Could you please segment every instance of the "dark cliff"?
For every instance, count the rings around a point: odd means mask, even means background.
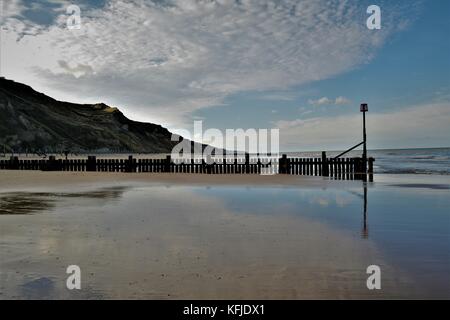
[[[98,104],[77,104],[59,101],[38,92],[26,85],[2,78],[0,78],[0,153],[5,145],[7,152],[12,150],[16,152],[58,152],[64,150],[75,152],[97,151],[102,152],[133,152],[168,153],[177,142],[171,141],[171,132],[159,125],[134,121],[129,119],[116,108],[112,108],[102,103]]]

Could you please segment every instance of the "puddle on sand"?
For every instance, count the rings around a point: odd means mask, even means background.
[[[32,194],[25,194],[21,193],[19,194],[9,194],[0,196],[0,215],[23,215],[30,214],[41,211],[46,210],[50,210],[54,205],[55,200],[49,199],[39,196]]]
[[[0,194],[0,215],[22,215],[33,214],[41,211],[53,209],[58,201],[63,201],[66,199],[74,198],[97,199],[111,200],[112,199],[119,199],[128,187],[112,187],[89,192],[67,193],[34,192],[6,193]]]

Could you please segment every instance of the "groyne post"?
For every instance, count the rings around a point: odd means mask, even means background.
[[[19,168],[19,161],[18,156],[12,156],[11,155],[10,160],[9,168],[13,170],[18,170]]]
[[[328,163],[325,150],[324,152],[323,150],[322,155],[322,164],[321,162],[322,168],[322,176],[329,176],[329,172]]]
[[[86,164],[86,171],[91,172],[95,172],[96,170],[96,156],[88,156],[88,158]]]
[[[171,155],[167,155],[165,160],[164,171],[164,172],[168,173],[166,172],[170,172],[171,160]]]

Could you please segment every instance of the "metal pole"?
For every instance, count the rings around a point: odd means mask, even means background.
[[[366,130],[365,115],[366,111],[364,111],[363,114],[363,170],[365,175],[367,172],[367,155],[366,138]]]

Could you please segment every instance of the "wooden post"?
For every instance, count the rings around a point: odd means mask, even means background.
[[[362,158],[358,157],[356,158],[355,159],[355,179],[358,180],[362,179]]]
[[[165,160],[164,171],[165,172],[170,172],[171,159],[171,155],[167,155]]]
[[[10,159],[9,169],[16,170],[19,168],[19,160],[17,156],[11,156]]]
[[[129,155],[128,159],[125,164],[125,172],[130,173],[132,172],[133,164],[133,156],[131,155]]]
[[[250,162],[249,164],[250,160],[249,157],[250,157],[249,153],[246,153],[245,156],[245,173],[248,174],[250,173]]]
[[[49,159],[47,165],[47,171],[55,171],[56,169],[56,160],[55,156],[49,156]]]
[[[86,166],[86,171],[91,172],[95,172],[96,170],[96,156],[88,156],[88,158]]]
[[[279,160],[279,173],[282,174],[286,174],[287,172],[287,155],[285,154],[283,154],[281,158]]]
[[[369,181],[372,182],[373,182],[373,172],[374,174],[373,167],[373,162],[376,160],[372,157],[371,156],[368,160],[368,167]]]
[[[368,172],[369,174],[373,174],[374,173],[373,170],[373,162],[376,160],[372,157],[371,156],[368,160]]]
[[[329,176],[329,172],[328,163],[325,150],[324,152],[323,150],[322,155],[322,175],[325,176]]]
[[[318,171],[317,160],[316,158],[313,158],[313,170],[312,168],[313,172],[313,175],[316,176],[317,176]]]
[[[210,174],[212,173],[211,166],[212,161],[211,156],[209,153],[206,158],[205,165],[206,172],[204,173]]]
[[[126,163],[126,172],[129,173],[133,170],[131,170],[132,166],[132,162],[133,158],[131,154],[130,156],[129,154],[128,159]]]

